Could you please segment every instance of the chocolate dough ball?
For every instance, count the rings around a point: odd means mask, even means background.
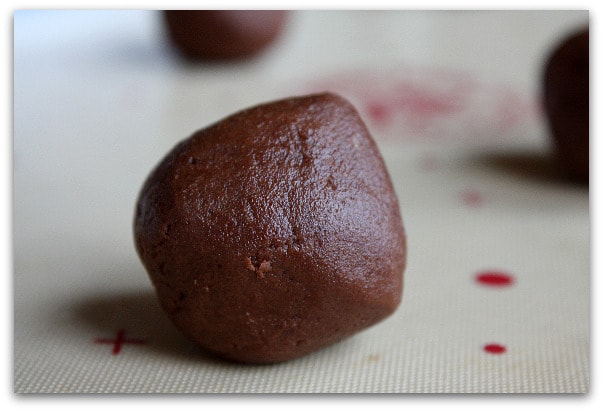
[[[564,40],[554,51],[547,62],[544,75],[544,106],[550,130],[555,144],[559,162],[567,174],[577,180],[588,182],[589,178],[589,30],[586,28]]]
[[[286,20],[287,12],[276,10],[175,10],[171,11],[164,11],[164,17],[170,39],[175,46],[187,57],[193,59],[209,59],[224,60],[245,58],[253,56],[263,50],[280,35]]]
[[[406,258],[406,241],[396,195],[380,154],[365,125],[351,104],[334,94],[321,94],[278,101],[244,110],[194,134],[177,145],[159,164],[144,184],[137,205],[134,228],[137,250],[149,274],[163,308],[180,331],[214,354],[232,360],[250,363],[269,363],[293,359],[341,340],[389,316],[399,305]]]

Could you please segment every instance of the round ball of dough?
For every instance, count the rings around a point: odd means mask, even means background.
[[[155,287],[161,305],[176,326],[186,335],[214,354],[232,360],[250,363],[267,363],[290,360],[339,341],[385,318],[395,311],[401,300],[402,278],[406,260],[406,242],[398,202],[389,176],[376,146],[365,125],[352,105],[336,95],[322,94],[283,100],[244,110],[194,134],[176,146],[151,173],[142,189],[136,209],[135,238],[137,249]]]
[[[549,126],[555,144],[559,162],[566,173],[572,178],[585,182],[589,182],[589,30],[587,28],[565,39],[554,51],[547,61],[544,76],[544,106]]]
[[[255,55],[263,50],[279,36],[286,21],[287,11],[277,10],[172,10],[163,12],[168,34],[171,41],[185,56],[191,59],[206,59],[225,60],[247,58]]]

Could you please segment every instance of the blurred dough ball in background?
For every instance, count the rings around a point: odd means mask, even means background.
[[[288,11],[278,10],[172,10],[162,12],[169,36],[173,45],[186,57],[192,60],[235,60],[249,58],[259,53],[268,47],[281,33],[285,25],[288,15]]]
[[[543,98],[544,108],[560,166],[567,175],[575,180],[588,183],[589,179],[589,28],[586,27],[564,38],[553,50],[546,62],[544,73],[544,93]]]

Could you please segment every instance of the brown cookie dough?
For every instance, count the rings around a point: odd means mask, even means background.
[[[244,110],[194,134],[179,144],[163,159],[144,184],[137,206],[135,220],[135,239],[137,250],[155,286],[161,305],[178,328],[186,335],[214,354],[232,360],[251,363],[268,363],[293,359],[341,340],[389,316],[400,303],[406,258],[406,241],[397,199],[389,176],[376,146],[365,125],[352,105],[334,94],[322,94],[277,101]]]
[[[287,11],[277,10],[172,10],[163,12],[165,23],[170,40],[185,56],[191,59],[204,59],[225,60],[247,58],[255,55],[263,50],[279,36],[286,21]]]
[[[544,106],[549,126],[556,148],[558,159],[565,172],[574,179],[589,182],[589,30],[587,28],[565,39],[554,51],[547,61],[544,74]]]

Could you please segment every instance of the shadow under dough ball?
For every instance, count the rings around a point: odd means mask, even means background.
[[[403,272],[406,264],[406,241],[398,202],[388,173],[373,139],[353,106],[334,94],[320,94],[283,100],[249,108],[197,132],[177,145],[152,172],[143,186],[137,205],[134,227],[137,250],[152,280],[162,307],[180,331],[214,354],[232,360],[250,363],[270,363],[293,359],[337,342],[391,315],[401,302]]]
[[[262,51],[280,35],[287,17],[287,11],[275,10],[172,10],[163,12],[168,34],[171,41],[185,56],[191,59],[211,59],[220,60],[239,59],[253,56]]]
[[[575,180],[589,182],[589,32],[588,28],[566,38],[553,52],[547,61],[544,74],[544,106],[549,126],[555,144],[559,162],[566,173]]]

